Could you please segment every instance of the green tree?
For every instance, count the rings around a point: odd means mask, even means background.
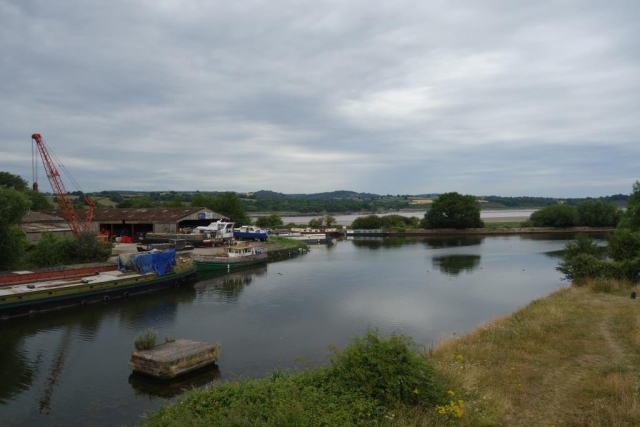
[[[31,206],[31,203],[28,197],[22,192],[12,189],[0,188],[0,226],[10,226],[19,223]]]
[[[308,224],[309,227],[312,228],[319,228],[321,225],[318,220],[318,219],[313,218],[315,219],[310,220]]]
[[[356,218],[351,225],[352,229],[370,230],[373,229],[382,229],[383,225],[382,219],[376,215],[369,215]]]
[[[330,215],[326,215],[325,218],[325,222],[327,227],[332,227],[337,224],[336,218]]]
[[[0,171],[0,187],[7,189],[13,189],[21,192],[29,190],[27,182],[19,176],[4,171]]]
[[[616,261],[630,260],[638,258],[640,255],[640,232],[633,232],[627,229],[617,229],[609,238],[609,243],[607,247],[607,252],[610,258]]]
[[[54,205],[50,201],[44,194],[38,192],[34,192],[28,189],[24,194],[28,197],[31,202],[31,210],[37,210],[54,209]]]
[[[610,226],[615,227],[618,223],[620,219],[619,211],[615,203],[609,202],[588,200],[577,204],[576,208],[579,220],[579,225],[583,226],[598,227],[605,227]]]
[[[175,195],[168,203],[167,206],[170,207],[183,207],[184,205],[182,196],[178,194],[179,195]]]
[[[256,220],[256,225],[260,227],[267,228],[267,227],[272,228],[278,227],[283,225],[283,222],[279,215],[275,214],[270,214],[272,215],[258,217]]]
[[[456,192],[451,192],[443,194],[432,203],[430,210],[426,213],[421,225],[424,228],[433,229],[456,228],[454,229],[477,228],[483,228],[484,224],[480,217],[480,204],[474,196],[470,195],[462,195]]]
[[[30,207],[31,203],[28,198],[23,192],[10,188],[0,187],[0,270],[6,270],[19,267],[22,258],[27,244],[25,233],[15,224],[19,223]]]
[[[535,212],[531,215],[530,220],[531,224],[536,227],[576,227],[579,223],[579,218],[578,213],[575,207],[566,205],[555,205],[546,207]]]
[[[237,194],[232,192],[227,192],[216,195],[211,206],[205,206],[216,212],[224,215],[230,218],[230,220],[238,225],[250,224],[251,222],[244,209],[241,201]]]
[[[629,196],[626,213],[624,215],[618,226],[620,228],[625,228],[630,229],[634,231],[640,231],[640,182],[636,181],[633,185],[633,190],[630,196]]]

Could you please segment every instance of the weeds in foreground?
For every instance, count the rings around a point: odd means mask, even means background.
[[[396,415],[404,406],[436,414],[435,405],[449,405],[443,378],[419,350],[410,338],[395,334],[388,338],[381,338],[375,330],[369,330],[363,337],[355,339],[344,351],[335,349],[329,365],[315,370],[290,373],[276,370],[266,379],[214,384],[209,390],[192,392],[176,403],[149,415],[144,424],[152,426],[179,425],[257,425],[272,426],[359,425],[394,425]]]
[[[147,329],[139,334],[136,338],[134,342],[135,347],[137,351],[146,350],[153,348],[155,346],[157,337],[157,331],[151,329]]]

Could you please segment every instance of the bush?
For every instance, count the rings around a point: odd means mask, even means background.
[[[579,218],[578,213],[575,207],[566,205],[553,205],[539,210],[533,213],[530,218],[531,224],[536,227],[574,227],[579,225]]]
[[[343,387],[351,389],[372,397],[387,406],[403,403],[431,403],[438,402],[444,394],[443,382],[435,369],[418,350],[417,346],[411,338],[394,334],[388,339],[381,338],[376,330],[370,330],[361,338],[357,338],[343,351],[335,350],[329,370],[329,376]]]
[[[42,267],[51,267],[55,266],[94,262],[103,262],[108,260],[112,252],[112,244],[99,242],[95,236],[89,233],[82,233],[77,236],[59,239],[51,233],[43,233],[39,242],[31,247],[26,256],[26,261],[27,265],[37,268]]]
[[[377,229],[381,229],[383,226],[382,220],[379,216],[375,215],[369,215],[367,216],[363,216],[355,219],[351,225],[352,229],[361,229],[366,230]]]
[[[410,338],[397,335],[387,338],[379,337],[377,331],[370,330],[361,338],[356,339],[343,351],[335,350],[329,366],[290,374],[278,370],[262,380],[217,383],[205,390],[193,392],[180,399],[179,403],[165,407],[146,418],[145,425],[242,425],[307,426],[390,425],[389,412],[405,405],[414,409],[417,403],[430,410],[446,401],[446,390],[442,378]]]
[[[617,207],[615,203],[607,203],[603,201],[595,201],[589,200],[577,204],[576,209],[579,219],[579,225],[583,226],[598,227],[615,227],[618,223],[620,219],[620,215]]]
[[[157,337],[157,332],[152,329],[147,329],[139,334],[136,338],[134,342],[135,348],[138,351],[151,349],[155,346]]]
[[[480,217],[480,204],[474,196],[470,195],[462,195],[456,192],[451,192],[440,195],[432,204],[429,210],[420,224],[422,228],[433,229],[442,229],[453,228],[457,229],[474,228],[480,228],[484,227],[484,223]]]
[[[609,243],[607,249],[607,253],[613,260],[618,261],[629,260],[637,258],[640,256],[640,232],[633,232],[627,229],[617,229],[609,238]]]

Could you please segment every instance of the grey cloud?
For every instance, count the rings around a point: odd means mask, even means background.
[[[638,157],[640,70],[640,9],[635,1],[491,2],[337,2],[261,1],[240,2],[182,1],[0,1],[0,168],[29,177],[29,135],[40,131],[85,189],[148,189],[253,190],[264,188],[287,192],[313,192],[341,188],[393,194],[456,190],[476,194],[579,196],[627,193],[638,172],[631,159]]]

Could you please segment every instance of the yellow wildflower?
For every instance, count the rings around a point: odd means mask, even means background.
[[[448,395],[452,397],[455,396],[455,392],[451,390],[450,390],[446,393],[448,393]]]

